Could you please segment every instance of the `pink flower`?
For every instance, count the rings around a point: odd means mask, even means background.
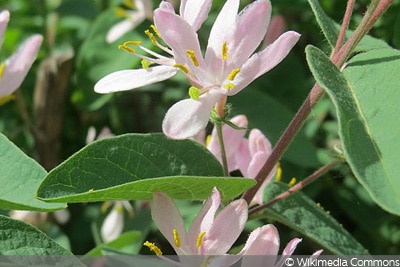
[[[126,33],[133,29],[145,20],[146,18],[151,19],[153,16],[153,7],[152,0],[133,0],[128,2],[130,7],[136,7],[136,10],[128,11],[123,10],[125,9],[118,9],[118,14],[126,18],[123,21],[119,22],[112,27],[108,32],[106,37],[107,43],[111,43],[115,41]]]
[[[180,16],[176,14],[171,4],[163,1],[160,6],[154,13],[154,21],[158,34],[170,48],[164,47],[157,42],[152,42],[172,56],[168,57],[159,55],[140,46],[140,42],[131,42],[156,58],[152,59],[142,56],[147,61],[161,66],[150,67],[140,70],[125,70],[113,73],[100,80],[95,86],[95,92],[105,93],[132,89],[170,78],[179,70],[184,73],[193,86],[188,90],[191,98],[180,101],[172,106],[168,111],[163,122],[163,131],[168,137],[176,139],[184,139],[194,136],[206,127],[212,110],[215,104],[229,96],[237,94],[254,80],[274,67],[283,60],[300,37],[298,33],[291,31],[284,33],[274,42],[259,52],[255,52],[267,33],[271,12],[271,3],[267,0],[258,0],[247,6],[242,12],[238,14],[239,0],[227,0],[216,20],[211,30],[204,56],[196,32],[206,18],[210,8],[210,1],[182,1]],[[135,50],[129,48],[133,54],[138,56]]]
[[[38,52],[43,38],[41,35],[33,35],[24,42],[18,49],[15,53],[4,62],[0,64],[0,98],[8,95],[14,92],[21,85],[31,66],[36,58]],[[0,12],[0,46],[10,17],[10,13],[6,10]]]
[[[171,198],[164,194],[159,192],[154,194],[151,211],[153,219],[161,232],[166,238],[172,246],[179,257],[183,266],[229,266],[244,256],[255,255],[277,255],[279,250],[279,235],[277,229],[272,225],[265,225],[256,229],[250,234],[244,247],[237,255],[239,257],[214,257],[220,255],[227,255],[228,251],[239,236],[243,229],[247,220],[247,213],[248,207],[245,201],[241,199],[233,201],[224,208],[216,215],[216,213],[221,203],[220,192],[214,187],[210,198],[205,203],[203,207],[192,223],[191,227],[186,231],[182,217],[177,207]],[[271,265],[253,265],[261,258],[253,257],[244,257],[242,260],[242,267],[253,266],[274,266],[275,262]],[[283,250],[282,255],[291,255],[301,239],[296,238],[289,242],[285,249]],[[155,244],[148,242],[144,244],[161,256],[162,252]],[[180,257],[185,255],[200,255],[204,257]],[[196,265],[192,262],[196,260]],[[279,261],[276,266],[280,266]]]
[[[228,171],[240,170],[243,176],[249,178],[255,178],[272,151],[272,147],[270,142],[259,129],[253,129],[250,131],[248,139],[245,138],[246,130],[237,130],[225,124],[222,128],[224,143],[228,166]],[[263,193],[265,188],[277,172],[275,166],[249,205],[258,204],[262,204],[263,200]],[[207,147],[221,162],[220,148],[216,130],[214,129]],[[238,115],[230,120],[232,123],[242,128],[247,128],[248,122],[245,115]]]

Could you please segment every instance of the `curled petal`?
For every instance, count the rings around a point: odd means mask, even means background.
[[[297,246],[302,240],[303,239],[298,238],[294,238],[287,244],[282,253],[282,256],[288,256],[292,255]]]
[[[243,249],[239,254],[244,255],[277,255],[278,253],[280,240],[279,242],[279,235],[277,229],[272,224],[268,224],[258,228],[253,231],[249,236]]]
[[[128,90],[137,88],[143,86],[158,82],[163,81],[175,75],[178,69],[168,66],[157,66],[146,69],[122,70],[107,75],[97,82],[94,88],[95,92],[104,94],[109,93]]]
[[[248,215],[247,211],[248,207],[246,201],[240,199],[232,202],[227,206],[219,213],[215,219],[213,224],[209,232],[205,235],[204,239],[204,243],[202,246],[202,253],[206,255],[223,255],[228,251],[239,236],[243,229],[246,223]]]
[[[196,242],[199,234],[203,232],[208,232],[212,225],[214,221],[215,214],[219,207],[221,202],[220,192],[214,187],[211,196],[206,202],[203,206],[201,210],[194,220],[188,232],[187,238],[187,242],[190,246],[192,251],[196,251]]]
[[[124,20],[114,25],[107,33],[106,38],[107,43],[111,43],[115,41],[126,33],[133,29],[142,22],[145,18],[144,14],[137,12],[131,12],[133,13],[130,18],[129,20]]]
[[[163,131],[165,135],[173,139],[186,139],[194,136],[206,127],[213,107],[221,97],[222,95],[218,90],[210,90],[209,92],[200,96],[198,100],[186,99],[178,102],[171,107],[166,114],[162,125]]]
[[[243,66],[238,74],[235,78],[236,87],[229,91],[229,95],[234,95],[239,92],[254,80],[260,76],[264,74],[273,68],[283,60],[288,54],[293,47],[297,42],[301,36],[296,32],[290,31],[283,34],[274,42],[265,48],[261,51],[252,55],[249,59]]]
[[[40,48],[43,38],[41,35],[34,35],[27,39],[11,57],[7,59],[5,68],[1,78],[0,76],[0,97],[6,95],[10,94],[16,90],[22,83],[34,61]]]
[[[257,129],[254,129],[250,132],[249,137],[249,148],[250,152],[252,155],[256,153],[261,151],[268,155],[272,153],[272,147],[270,142],[261,131]]]
[[[173,231],[175,228],[182,238],[186,235],[186,231],[184,225],[182,217],[176,205],[171,198],[164,194],[160,192],[153,193],[153,198],[151,212],[152,218],[158,228],[165,237],[178,253],[179,248],[176,247],[173,234]]]
[[[185,20],[192,26],[195,31],[198,31],[201,26],[206,19],[211,8],[212,1],[208,0],[198,0],[194,1],[182,0],[181,2],[180,9],[180,13],[181,17]]]

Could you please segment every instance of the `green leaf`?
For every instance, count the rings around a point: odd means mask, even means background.
[[[335,26],[331,19],[326,14],[319,3],[319,0],[308,0],[313,12],[320,27],[331,47],[334,48],[338,39],[338,32],[335,28]]]
[[[52,211],[65,208],[66,204],[53,204],[44,202],[36,199],[36,190],[42,179],[48,173],[37,162],[30,158],[2,134],[0,132],[0,173],[1,171],[0,182],[2,185],[0,188],[0,209],[9,210],[13,209],[18,210],[47,211]]]
[[[323,52],[313,47],[306,47],[307,59],[315,78],[327,92],[335,105],[340,127],[339,132],[343,147],[345,157],[357,179],[369,193],[374,201],[384,209],[400,216],[400,171],[398,167],[400,144],[398,137],[400,130],[400,119],[397,115],[400,111],[398,103],[400,96],[399,86],[400,82],[400,52],[392,49],[384,49],[374,50],[358,55],[351,59],[344,73],[348,80],[344,76],[330,61]]]
[[[0,255],[39,255],[72,255],[72,253],[62,247],[57,243],[42,232],[32,226],[21,221],[15,220],[5,216],[0,215]]]
[[[85,202],[124,199],[151,199],[153,191],[162,191],[174,198],[181,199],[204,199],[208,197],[213,187],[218,187],[226,200],[235,196],[254,185],[253,179],[218,177],[222,175],[222,167],[216,158],[203,146],[191,140],[183,140],[179,141],[167,139],[163,134],[127,134],[121,136],[97,141],[87,146],[50,172],[40,186],[37,193],[40,198],[48,201]]]
[[[351,234],[346,231],[331,215],[303,193],[299,191],[281,200],[270,207],[262,211],[261,216],[276,220],[289,227],[295,230],[319,244],[324,248],[335,254],[344,255],[357,255],[368,254],[367,250],[353,238]],[[266,187],[264,195],[271,199],[289,189],[288,185],[281,183],[272,183]]]

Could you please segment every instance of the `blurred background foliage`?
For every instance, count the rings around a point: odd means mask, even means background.
[[[41,33],[45,38],[38,58],[14,99],[0,107],[0,130],[29,155],[35,158],[48,170],[84,146],[89,127],[94,126],[98,132],[104,127],[109,127],[114,134],[159,132],[165,111],[177,100],[187,97],[188,83],[181,74],[167,81],[131,91],[106,95],[95,94],[93,90],[94,85],[102,76],[117,70],[141,67],[138,59],[117,48],[118,44],[128,40],[142,40],[147,48],[152,45],[143,32],[152,22],[147,20],[112,44],[106,43],[105,38],[108,29],[121,19],[115,15],[115,7],[124,7],[121,0],[0,0],[0,9],[8,9],[11,13],[11,18],[0,53],[1,60],[12,54],[23,40],[33,33]],[[288,57],[277,67],[256,81],[240,94],[229,99],[232,106],[232,114],[244,114],[248,116],[250,128],[260,128],[274,144],[306,96],[314,82],[306,64],[304,49],[306,45],[313,44],[328,51],[328,47],[306,0],[271,0],[273,7],[273,15],[282,15],[285,20],[286,28],[300,32],[303,36]],[[377,207],[357,182],[345,164],[320,179],[304,191],[329,212],[373,254],[400,254],[400,223],[398,218],[389,214]],[[329,99],[325,97],[315,109],[301,132],[281,162],[283,173],[282,181],[288,182],[293,176],[300,180],[330,160],[336,148],[340,149],[334,110]],[[94,247],[95,243],[100,243],[99,230],[106,213],[101,211],[101,203],[93,204],[70,205],[71,218],[65,225],[41,224],[43,230],[76,254],[84,254]],[[130,253],[150,253],[140,245],[144,239],[155,240],[168,252],[168,245],[151,224],[151,218],[145,202],[132,203],[136,212],[134,217],[125,216],[125,231],[140,231],[138,235],[130,235],[123,251]],[[395,48],[400,49],[400,0],[395,0],[390,9],[371,31],[372,36],[382,39]],[[43,86],[38,82],[40,75],[47,72],[40,65],[53,56],[68,64],[69,68],[54,70],[63,77],[61,82],[50,83],[49,91],[37,93]],[[61,133],[49,133],[54,140],[40,145],[37,132],[39,120],[50,120],[60,126]],[[340,24],[347,1],[320,0],[322,7],[333,20]],[[208,37],[207,32],[225,0],[214,0],[210,18],[199,33],[204,48]],[[351,23],[352,29],[356,26],[369,2],[368,0],[358,0]],[[308,240],[304,240],[295,253],[300,254],[311,253],[318,248]],[[194,218],[193,206],[199,207],[199,203],[182,202],[180,205],[186,218]],[[298,234],[279,224],[282,244]],[[54,103],[60,103],[55,110],[35,111],[43,103],[50,106]],[[254,228],[261,222],[250,222],[248,229]],[[47,148],[48,157],[41,155],[43,147]],[[252,2],[242,0],[242,6]],[[64,82],[65,90],[58,88]],[[35,100],[35,94],[43,97]],[[44,134],[49,130],[42,128]],[[155,7],[159,1],[154,1]]]

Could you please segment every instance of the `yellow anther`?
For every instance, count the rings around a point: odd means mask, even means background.
[[[205,143],[205,144],[207,148],[211,140],[211,135],[207,135]]]
[[[278,182],[281,181],[282,175],[282,169],[279,162],[277,164],[276,178],[274,179]]]
[[[117,17],[125,18],[129,16],[128,15],[125,9],[124,9],[120,7],[116,7],[114,11]]]
[[[297,178],[293,177],[288,184],[290,187],[291,187],[296,184],[296,179]]]
[[[142,43],[141,41],[133,40],[129,41],[127,41],[123,43],[124,46],[135,45],[141,45]]]
[[[128,51],[126,52],[135,53],[137,52],[133,49],[125,45],[120,45],[119,44],[118,49],[122,49]]]
[[[162,38],[157,29],[155,25],[154,24],[150,25],[150,26],[153,31],[158,37],[162,39]]]
[[[197,249],[198,248],[202,245],[202,241],[204,236],[206,233],[207,232],[201,232],[198,236],[196,244]]]
[[[188,56],[192,61],[194,66],[197,66],[195,67],[199,66],[199,64],[194,51],[192,50],[186,50],[186,53]]]
[[[90,193],[94,192],[94,189],[92,188],[87,191]]]
[[[222,46],[222,59],[225,60],[228,58],[228,51],[227,42],[225,41]]]
[[[4,62],[0,64],[0,81],[2,77],[5,69],[6,68],[6,64]]]
[[[178,231],[175,229],[173,229],[173,235],[175,244],[179,249],[180,247],[180,239]]]
[[[228,79],[231,81],[233,81],[236,76],[240,71],[240,69],[238,68],[235,69],[234,68],[228,76]]]
[[[188,68],[181,64],[174,64],[173,67],[177,67],[178,68],[183,72],[186,74],[190,72],[189,71]]]
[[[235,89],[235,85],[233,83],[229,83],[225,85],[225,88],[229,90],[233,89],[234,87]]]
[[[162,254],[162,252],[155,244],[148,241],[145,241],[143,245],[147,247],[152,251],[158,256],[161,256]]]
[[[189,89],[189,94],[190,98],[194,100],[198,100],[201,93],[201,92],[197,87],[193,86],[192,85]]]
[[[107,201],[103,203],[100,210],[102,212],[100,213],[105,213],[110,206],[110,202]]]
[[[151,64],[152,63],[148,60],[145,59],[141,60],[141,62],[142,68],[147,70]]]
[[[149,30],[145,30],[145,31],[144,33],[148,36],[151,41],[152,41],[153,45],[157,45],[157,42],[155,36],[154,38],[154,34],[152,34]]]

